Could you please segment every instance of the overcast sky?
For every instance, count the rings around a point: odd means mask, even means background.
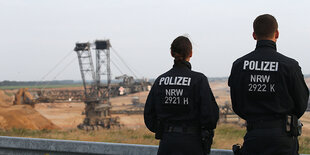
[[[62,80],[66,79],[81,80],[76,52],[72,51],[76,42],[93,41],[97,39],[109,39],[113,47],[130,66],[138,77],[155,78],[172,67],[173,60],[169,52],[170,44],[177,36],[187,34],[193,43],[193,57],[191,61],[193,70],[199,71],[210,77],[221,77],[229,75],[232,62],[239,57],[253,50],[256,43],[252,38],[252,22],[258,15],[268,13],[273,15],[277,18],[279,25],[280,37],[277,43],[278,51],[299,61],[301,67],[304,74],[310,74],[310,22],[309,18],[310,12],[310,1],[306,0],[293,1],[289,0],[263,0],[257,1],[239,0],[120,0],[0,0],[0,51],[1,55],[0,66],[0,80],[17,80],[21,81],[44,80]],[[123,73],[131,74],[111,50],[112,60],[120,68]],[[112,76],[117,76],[121,74],[112,63]],[[61,61],[60,65],[56,64]]]

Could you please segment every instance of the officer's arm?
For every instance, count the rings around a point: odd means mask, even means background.
[[[239,103],[237,100],[237,93],[241,93],[240,92],[236,92],[238,91],[237,88],[236,88],[239,84],[236,83],[240,81],[240,80],[235,77],[236,75],[236,74],[238,75],[235,70],[234,71],[234,67],[233,65],[231,72],[231,73],[228,80],[228,85],[230,88],[230,93],[232,105],[233,110],[237,115],[243,119],[246,119],[245,116],[241,110],[243,108],[240,101]],[[237,91],[235,91],[236,89]]]
[[[302,116],[307,108],[308,101],[309,95],[309,90],[306,84],[305,83],[303,75],[301,71],[301,69],[298,65],[298,67],[295,71],[291,76],[291,88],[290,92],[294,101],[295,105],[295,110],[294,108],[295,115],[299,118]]]
[[[219,109],[213,94],[211,89],[209,85],[207,77],[204,76],[200,85],[200,98],[201,104],[200,102],[201,109],[200,115],[201,114],[200,120],[202,125],[203,126],[208,129],[215,129],[216,127],[217,122],[219,118]]]
[[[144,110],[144,120],[145,124],[150,131],[155,132],[156,132],[157,129],[156,128],[157,119],[155,110],[154,95],[154,90],[155,88],[153,87],[156,87],[155,84],[154,84],[149,93],[147,98]]]

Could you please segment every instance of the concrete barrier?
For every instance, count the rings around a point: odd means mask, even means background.
[[[118,143],[93,142],[82,141],[60,140],[48,139],[30,138],[10,137],[4,136],[0,136],[0,155],[86,155],[84,154],[91,155],[156,155],[158,147],[159,146],[149,145],[126,144]],[[226,150],[213,149],[210,155],[233,155],[232,151]]]

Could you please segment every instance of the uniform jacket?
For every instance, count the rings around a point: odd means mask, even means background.
[[[208,81],[207,77],[203,74],[198,72],[191,71],[191,66],[189,62],[185,61],[175,61],[174,67],[167,72],[159,76],[155,81],[149,94],[145,105],[144,114],[144,120],[147,127],[151,132],[156,132],[157,128],[156,122],[160,120],[165,122],[165,124],[173,122],[174,123],[182,125],[196,126],[200,127],[203,126],[209,129],[214,129],[218,120],[219,116],[219,110],[216,102],[210,87]]]
[[[281,54],[277,52],[276,46],[275,42],[268,40],[262,40],[257,42],[256,50],[236,60],[233,64],[228,84],[231,89],[231,97],[233,109],[237,115],[246,120],[260,119],[264,117],[276,116],[283,116],[289,114],[295,114],[298,118],[302,116],[306,109],[309,95],[309,91],[305,83],[301,69],[297,61]]]

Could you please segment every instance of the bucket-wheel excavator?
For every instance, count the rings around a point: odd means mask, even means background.
[[[117,126],[120,126],[119,119],[118,117],[112,117],[110,112],[111,106],[109,101],[110,97],[111,81],[110,58],[110,48],[111,46],[109,40],[97,40],[92,44],[88,42],[84,43],[76,43],[76,47],[74,49],[78,56],[80,70],[84,88],[85,98],[83,99],[86,105],[84,113],[86,115],[83,123],[78,125],[78,129],[89,130],[94,130],[102,128],[109,128]],[[96,61],[96,65],[94,68],[92,57],[92,52],[95,52]],[[107,82],[106,84],[101,83],[103,79],[102,75],[106,75],[106,79],[103,80]]]

